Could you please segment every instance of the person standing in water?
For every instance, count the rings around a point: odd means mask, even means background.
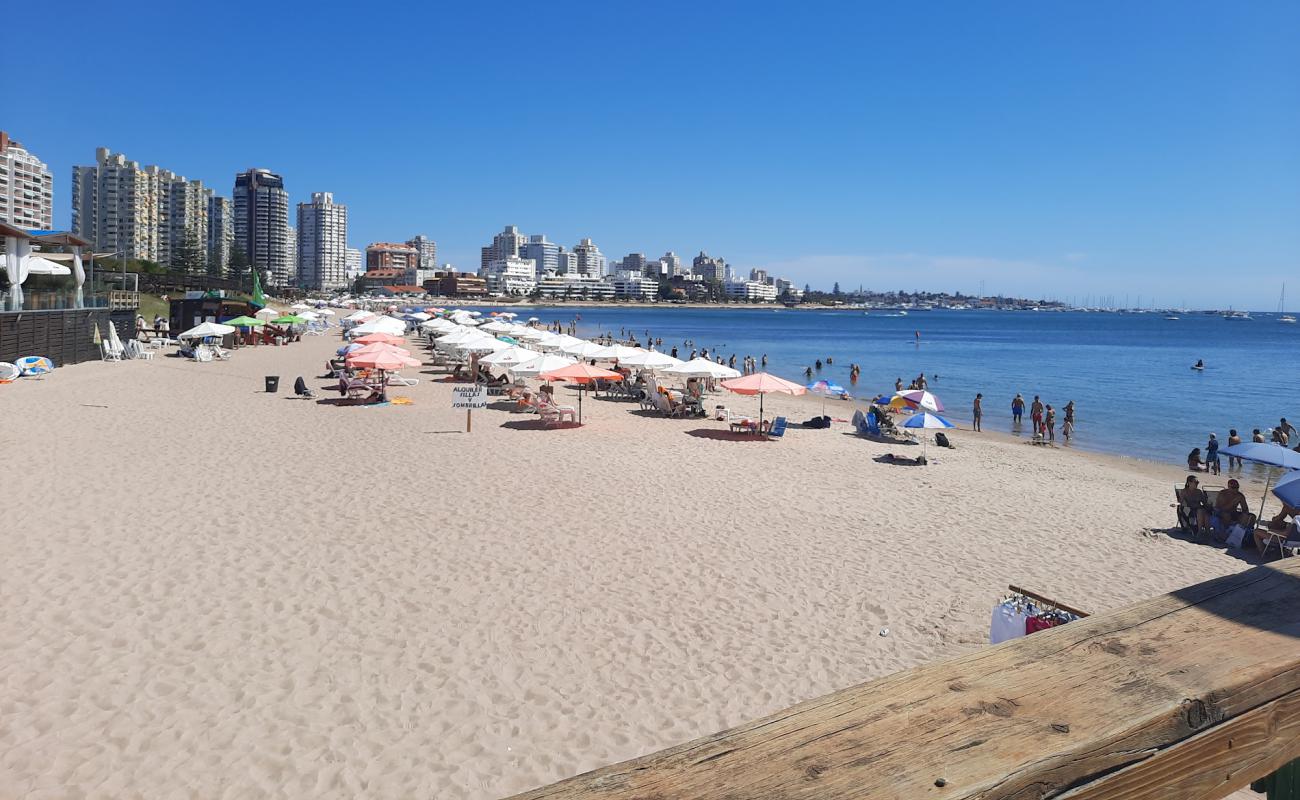
[[[1025,404],[1021,394],[1017,393],[1011,404],[1013,419],[1013,425],[1017,427],[1021,426]]]
[[[982,430],[981,426],[982,416],[982,393],[977,393],[973,403],[973,430],[978,432]]]
[[[1054,442],[1056,413],[1052,406],[1049,403],[1046,407],[1043,425],[1045,431],[1049,442]]]

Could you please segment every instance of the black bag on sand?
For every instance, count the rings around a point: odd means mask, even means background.
[[[314,393],[308,388],[303,377],[300,376],[296,379],[294,388],[296,396],[307,398],[314,397]]]
[[[935,444],[940,447],[955,449],[943,432],[937,432],[935,435]]]
[[[828,417],[823,416],[813,418],[803,423],[802,428],[823,429],[830,427],[830,418]]]

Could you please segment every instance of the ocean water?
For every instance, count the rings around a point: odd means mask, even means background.
[[[968,421],[974,394],[984,394],[984,427],[1012,433],[1010,403],[1017,391],[1030,403],[1035,393],[1058,410],[1058,441],[1065,402],[1076,402],[1075,447],[1182,464],[1192,447],[1203,447],[1213,431],[1224,445],[1232,427],[1248,441],[1254,428],[1271,429],[1284,416],[1300,428],[1300,325],[1280,324],[1272,314],[1260,314],[1250,321],[1227,321],[1218,316],[1189,313],[1172,322],[1159,313],[1131,314],[1070,312],[909,311],[907,316],[890,316],[891,312],[848,310],[642,308],[613,306],[569,308],[515,306],[511,310],[549,322],[577,320],[579,336],[626,331],[644,342],[646,333],[663,339],[662,351],[677,345],[680,358],[690,356],[684,340],[723,356],[768,355],[768,372],[805,383],[804,369],[818,359],[834,361],[815,375],[842,384],[858,397],[892,392],[896,377],[906,383],[923,371],[954,421]],[[856,386],[849,383],[849,364],[860,364],[862,374]],[[1199,358],[1206,362],[1204,372],[1190,369]]]

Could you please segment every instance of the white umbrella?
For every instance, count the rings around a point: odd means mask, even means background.
[[[634,348],[629,346],[618,344],[603,347],[600,352],[593,356],[597,359],[602,360],[618,360],[621,362],[625,358],[637,356],[645,352],[644,348]]]
[[[484,338],[464,341],[453,345],[452,349],[468,353],[480,353],[489,352],[494,353],[503,350],[509,349],[513,346],[494,338],[485,336]]]
[[[638,353],[620,359],[620,365],[651,370],[665,370],[685,364],[684,362],[667,354],[642,348]]]
[[[358,310],[344,317],[344,321],[356,322],[360,322],[376,316],[373,312],[366,310]],[[278,312],[275,312],[275,316],[278,316]],[[261,312],[257,315],[260,316]]]
[[[400,335],[405,333],[406,323],[399,319],[385,316],[376,318],[355,327],[348,333],[352,336],[360,336],[372,333],[386,333],[392,335]]]
[[[480,338],[491,339],[492,337],[487,334],[478,331],[472,328],[457,326],[454,330],[448,331],[437,337],[436,346],[440,348],[447,349],[455,345],[465,341],[469,341]]]
[[[685,377],[725,379],[740,377],[739,371],[705,358],[697,358],[686,362],[679,366],[663,369],[664,374]]]
[[[63,276],[67,276],[72,274],[72,270],[67,267],[43,257],[32,255],[27,259],[28,270],[29,274],[38,275]]]
[[[575,363],[574,359],[552,354],[539,354],[535,359],[511,367],[509,371],[517,377],[529,377],[564,368]]]
[[[528,362],[537,358],[540,354],[534,351],[519,347],[507,347],[480,359],[479,363],[494,366],[511,366]]]
[[[320,319],[320,314],[314,311],[308,310],[303,310],[297,314],[300,318],[309,320]]]
[[[233,333],[237,330],[234,327],[227,325],[211,322],[204,322],[191,329],[179,334],[177,338],[181,339],[200,338],[211,336],[222,336]]]
[[[268,307],[258,310],[254,315],[255,319],[272,320],[281,317],[283,313],[273,308]]]
[[[512,332],[513,326],[501,321],[494,320],[480,326],[478,329],[495,334],[500,333],[508,333]]]
[[[551,350],[561,350],[565,347],[582,342],[583,340],[577,338],[566,334],[557,334],[550,338],[543,340],[539,343],[541,347]]]
[[[336,312],[327,308],[320,308],[316,310],[318,314],[329,316],[335,316]]]
[[[294,304],[290,306],[291,309],[298,310],[306,310],[312,307],[304,303],[299,302]]]
[[[530,341],[540,341],[545,338],[544,332],[533,329],[525,329],[521,331],[515,331],[510,334],[515,338]]]
[[[602,346],[586,340],[567,346],[561,348],[561,352],[571,356],[582,358],[596,358],[605,348]]]
[[[435,318],[420,325],[421,329],[426,331],[441,332],[450,332],[459,329],[461,327],[446,319],[440,318]]]

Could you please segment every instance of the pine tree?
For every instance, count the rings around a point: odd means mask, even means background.
[[[834,282],[832,294],[837,297],[841,296],[842,292],[841,291],[840,285],[838,282]]]
[[[191,228],[186,231],[177,251],[173,256],[170,264],[172,272],[195,275],[205,273],[206,257],[203,245],[196,229]]]
[[[243,287],[245,278],[249,271],[249,259],[239,247],[232,247],[231,253],[226,272],[229,279],[237,282],[237,285]]]

